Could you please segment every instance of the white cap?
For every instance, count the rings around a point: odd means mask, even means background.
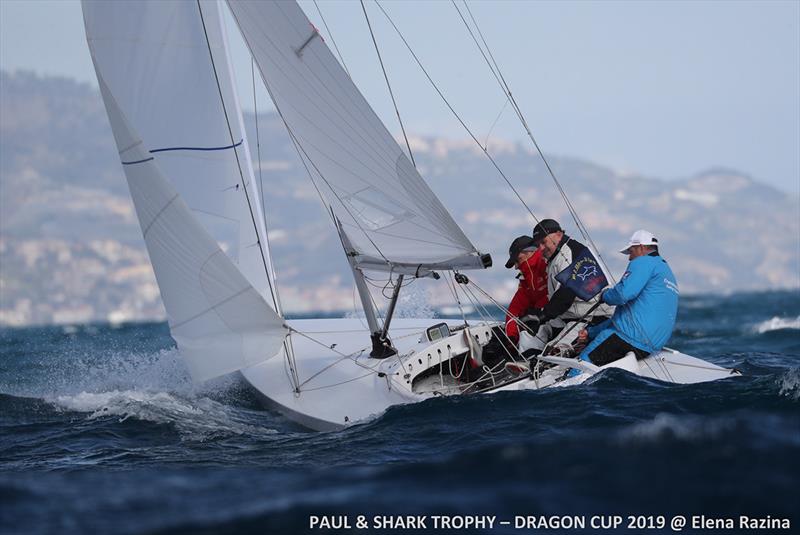
[[[638,230],[633,233],[626,248],[620,251],[623,254],[629,254],[631,246],[644,245],[658,245],[658,240],[653,234],[646,230]]]

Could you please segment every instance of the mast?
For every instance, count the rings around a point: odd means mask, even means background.
[[[382,330],[379,325],[375,308],[362,270],[356,265],[355,258],[357,254],[336,217],[331,213],[336,225],[344,251],[352,272],[356,286],[368,324],[372,346],[370,356],[374,358],[385,358],[397,354],[397,350],[392,345],[388,337],[388,328],[398,297],[400,286],[395,287],[389,309]],[[402,281],[402,274],[399,279]]]
[[[381,333],[381,338],[387,341],[388,331],[395,309],[404,277],[404,275],[400,274],[394,287],[392,296],[389,305],[384,323],[383,329]]]

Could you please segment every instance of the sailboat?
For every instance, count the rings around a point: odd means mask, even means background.
[[[167,313],[170,331],[194,379],[200,381],[239,371],[269,405],[306,427],[318,430],[336,429],[378,415],[392,405],[416,402],[436,396],[529,389],[575,384],[602,370],[584,365],[584,373],[569,379],[564,372],[576,363],[552,357],[549,365],[521,375],[482,366],[481,352],[499,332],[491,321],[443,322],[434,318],[392,319],[404,278],[442,278],[457,291],[453,276],[462,284],[470,284],[463,272],[491,267],[491,257],[475,247],[427,184],[329,49],[321,35],[294,1],[109,2],[82,0],[87,39],[100,88],[140,226]],[[302,162],[341,241],[366,318],[366,328],[360,319],[285,320],[269,246],[261,196],[270,198],[269,188],[259,191],[236,90],[222,13],[228,6]],[[613,365],[643,376],[678,383],[710,381],[737,373],[666,348],[642,361],[623,359]],[[364,275],[375,272],[388,273],[394,289],[381,321]],[[465,369],[477,366],[478,375],[467,376]]]

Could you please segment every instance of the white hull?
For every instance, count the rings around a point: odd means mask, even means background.
[[[421,401],[437,395],[535,389],[579,384],[606,367],[621,367],[640,376],[675,383],[697,383],[729,377],[740,373],[672,350],[666,349],[641,361],[627,358],[598,369],[588,370],[574,378],[562,379],[567,368],[563,366],[551,368],[535,378],[502,376],[506,384],[482,384],[480,388],[460,383],[447,374],[452,357],[464,356],[469,350],[463,330],[455,331],[450,337],[433,343],[419,341],[424,329],[442,321],[434,319],[395,319],[392,326],[392,340],[400,355],[380,360],[369,358],[369,332],[362,320],[354,319],[290,320],[289,325],[314,340],[295,334],[291,334],[300,386],[300,393],[294,392],[287,360],[282,354],[241,371],[245,379],[266,398],[267,404],[303,426],[317,430],[333,430],[380,415],[390,406]],[[490,326],[476,325],[470,327],[470,333],[483,346],[491,336]],[[454,320],[448,323],[454,328],[460,323]],[[334,345],[334,351],[322,346]]]

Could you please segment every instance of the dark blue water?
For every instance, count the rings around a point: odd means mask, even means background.
[[[604,514],[690,515],[738,519],[739,515],[791,519],[793,532],[800,529],[798,486],[800,479],[800,297],[796,291],[716,297],[684,298],[672,347],[744,373],[744,377],[697,385],[669,385],[612,372],[580,387],[435,400],[392,409],[376,420],[333,433],[311,433],[262,408],[252,390],[237,377],[227,377],[202,386],[193,386],[164,324],[101,325],[0,330],[0,533],[308,533],[310,515],[346,515],[354,529],[356,515],[427,515],[427,531],[433,531],[431,515],[493,515],[513,522],[515,516]],[[491,533],[524,533],[538,531],[496,525]],[[394,530],[389,533],[418,533],[422,530]]]

